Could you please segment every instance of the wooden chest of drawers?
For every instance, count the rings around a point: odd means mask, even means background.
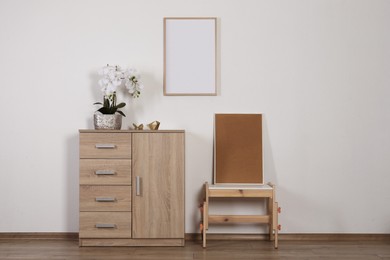
[[[80,246],[184,246],[184,131],[180,130],[172,131],[108,131],[80,130],[80,224],[79,230]]]

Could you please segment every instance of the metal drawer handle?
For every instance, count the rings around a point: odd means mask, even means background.
[[[97,228],[116,228],[116,224],[107,224],[99,223],[94,226]]]
[[[136,196],[140,196],[141,194],[140,180],[140,176],[136,176]]]
[[[98,149],[115,149],[116,147],[116,145],[114,144],[95,144],[95,147]]]
[[[114,197],[97,197],[95,198],[96,202],[115,202],[116,200],[116,198]]]
[[[113,170],[96,170],[95,173],[97,175],[115,175],[116,172]]]

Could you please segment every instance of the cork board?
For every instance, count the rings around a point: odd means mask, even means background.
[[[263,162],[262,139],[262,114],[215,114],[215,163],[214,180],[215,184],[263,184]]]

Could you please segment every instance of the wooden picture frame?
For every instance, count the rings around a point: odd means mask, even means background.
[[[163,92],[165,96],[213,96],[217,95],[217,18],[213,17],[165,17],[164,22],[164,88]]]

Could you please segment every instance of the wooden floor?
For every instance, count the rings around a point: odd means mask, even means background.
[[[100,247],[88,247],[79,248],[77,240],[56,240],[0,239],[0,259],[102,259],[168,259],[172,260],[177,259],[305,259],[360,259],[364,260],[377,259],[390,259],[390,241],[345,241],[341,242],[317,241],[280,241],[279,249],[275,250],[272,243],[267,241],[208,241],[208,249],[202,249],[200,242],[187,241],[185,247],[108,247],[104,248]]]

